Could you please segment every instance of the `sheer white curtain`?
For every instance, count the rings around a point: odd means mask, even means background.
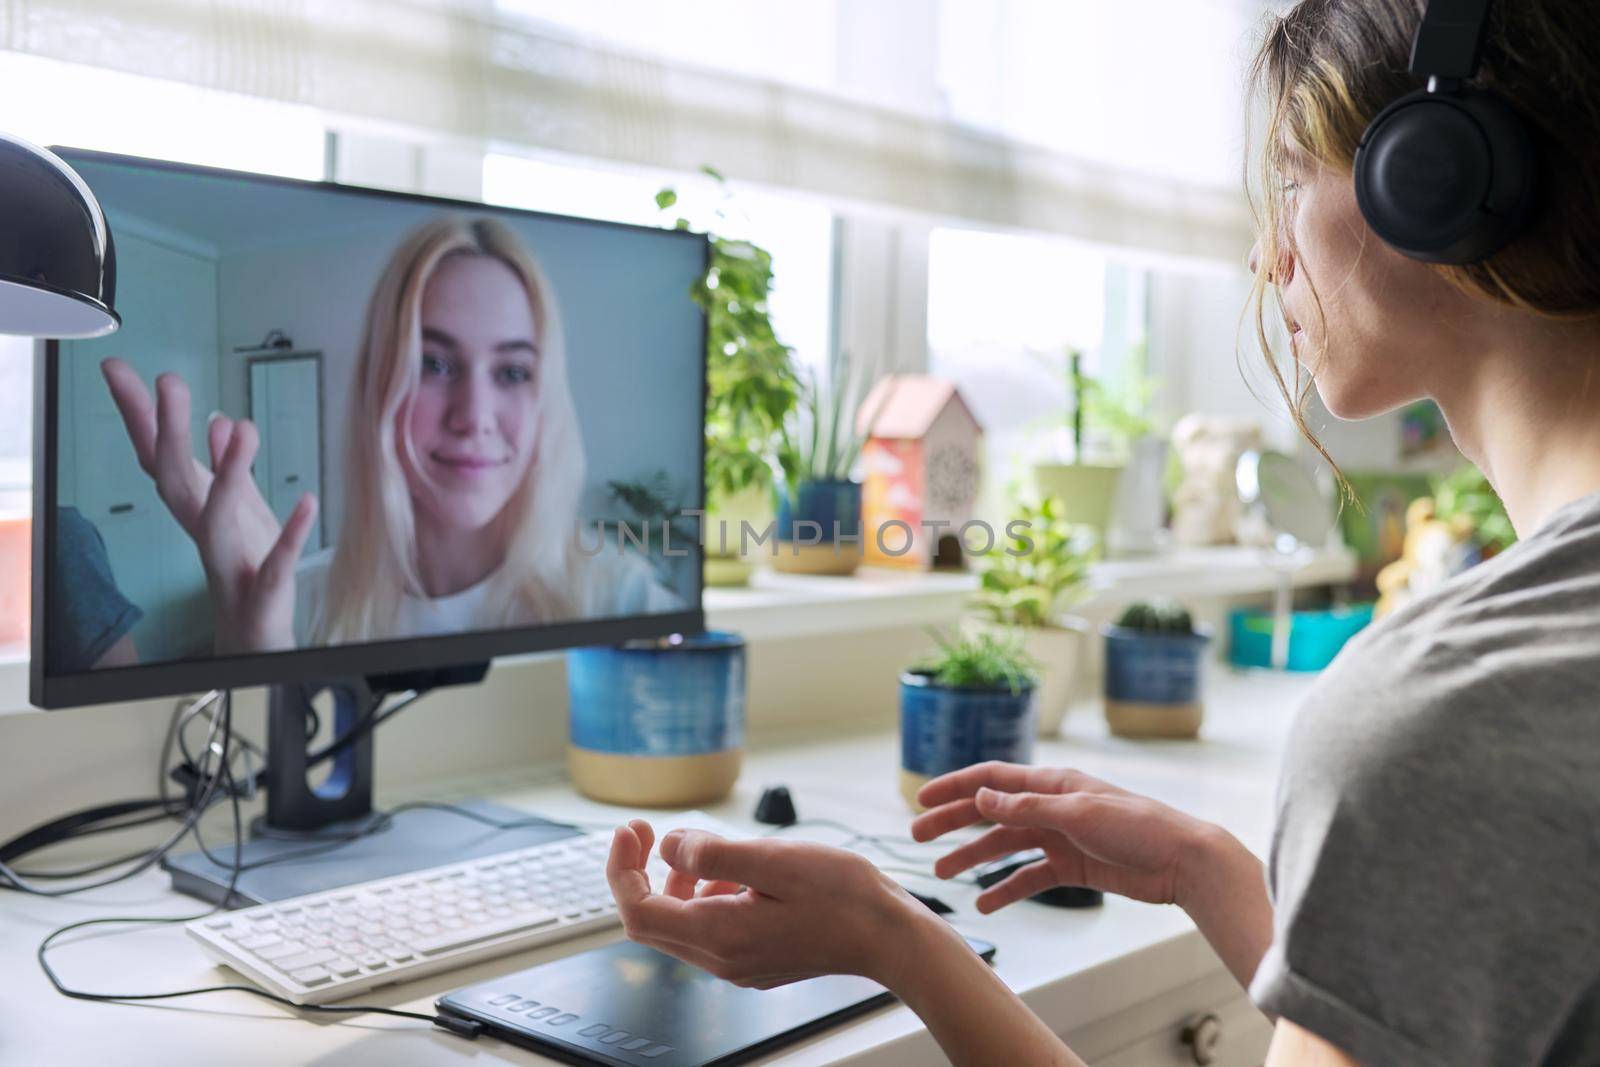
[[[1248,245],[1248,218],[1238,190],[1208,163],[1198,174],[1104,151],[1105,144],[1159,141],[1172,129],[1214,131],[1238,102],[1196,84],[1161,58],[1188,45],[1205,50],[1189,66],[1232,63],[1237,56],[1216,44],[1244,33],[1251,0],[1064,1],[1049,6],[1018,0],[969,5],[999,13],[993,54],[975,54],[971,20],[934,0],[876,0],[871,4],[820,3],[804,36],[794,31],[794,5],[765,31],[747,13],[733,37],[716,35],[737,7],[726,0],[681,0],[671,5],[589,0],[579,25],[559,23],[563,6],[536,0],[111,0],[0,0],[0,48],[274,99],[463,139],[687,171],[711,162],[732,178],[808,192],[842,204],[865,202],[983,226],[1056,232],[1096,242],[1208,259],[1238,260]],[[603,32],[652,8],[665,8],[690,29],[672,39],[706,38],[736,52],[745,62],[710,64],[683,49],[650,49],[650,35]],[[1051,34],[1062,35],[1062,63],[1091,54],[1126,55],[1095,68],[1094,93],[1082,77],[1050,80]],[[785,33],[810,48],[811,66],[761,62],[759,47],[783,50]],[[1119,105],[1135,83],[1162,88],[1155,112]],[[931,83],[910,102],[888,91],[906,71]],[[1159,128],[1138,125],[1162,107],[1176,114]],[[1102,131],[1085,152],[1073,140],[1078,128]],[[1102,17],[1112,7],[1141,9],[1143,16]],[[1051,106],[1075,121],[1050,124]],[[1042,107],[1029,92],[1062,96]]]

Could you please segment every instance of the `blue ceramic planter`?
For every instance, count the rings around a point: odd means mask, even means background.
[[[927,779],[977,763],[992,760],[1022,763],[1031,762],[1036,731],[1034,689],[956,689],[936,685],[928,675],[906,672],[900,679],[902,792],[915,807],[914,794]]]
[[[852,538],[861,535],[861,484],[850,481],[826,481],[822,482],[804,482],[795,487],[792,500],[789,486],[779,486],[778,493],[777,539],[781,542],[816,541],[825,544],[833,542],[837,537]],[[816,527],[796,525],[800,523],[815,523]]]
[[[745,716],[745,645],[741,636],[723,631],[686,636],[674,643],[647,641],[627,644],[576,649],[567,654],[572,745],[590,751],[633,756],[687,756],[742,747]]]
[[[1201,668],[1209,641],[1207,634],[1171,634],[1149,633],[1116,626],[1108,626],[1101,629],[1105,640],[1105,695],[1108,700],[1139,704],[1193,704],[1200,700]]]
[[[567,765],[574,785],[587,796],[612,804],[689,808],[721,799],[732,789],[741,769],[746,695],[744,639],[733,633],[710,633],[573,650],[567,658],[571,729]]]

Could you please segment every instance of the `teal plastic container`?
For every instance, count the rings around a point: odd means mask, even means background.
[[[1294,612],[1291,620],[1287,671],[1312,672],[1324,669],[1352,637],[1372,622],[1374,605],[1369,603],[1341,609]],[[1229,663],[1243,667],[1270,667],[1274,617],[1270,612],[1238,610],[1230,614]]]

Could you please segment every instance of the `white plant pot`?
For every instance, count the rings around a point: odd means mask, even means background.
[[[1064,616],[1057,627],[1013,627],[1001,625],[985,618],[969,617],[964,625],[970,632],[991,634],[1002,639],[1021,634],[1023,651],[1039,664],[1041,678],[1036,693],[1036,719],[1039,738],[1052,738],[1059,734],[1078,679],[1087,622]]]

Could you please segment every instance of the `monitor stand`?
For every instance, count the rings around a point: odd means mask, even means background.
[[[252,822],[250,835],[239,850],[243,869],[228,895],[235,850],[231,839],[205,843],[215,862],[200,850],[165,857],[162,862],[178,891],[233,908],[269,902],[530,846],[575,835],[582,831],[483,800],[453,803],[497,822],[525,823],[512,829],[501,829],[448,810],[414,809],[387,816],[372,809],[373,734],[367,727],[332,756],[334,767],[322,783],[312,786],[307,776],[315,759],[308,750],[305,725],[311,700],[326,689],[335,699],[334,738],[341,738],[367,722],[388,695],[481,681],[488,664],[471,667],[330,682],[281,685],[269,687],[267,766],[260,779],[267,789],[267,812]]]

